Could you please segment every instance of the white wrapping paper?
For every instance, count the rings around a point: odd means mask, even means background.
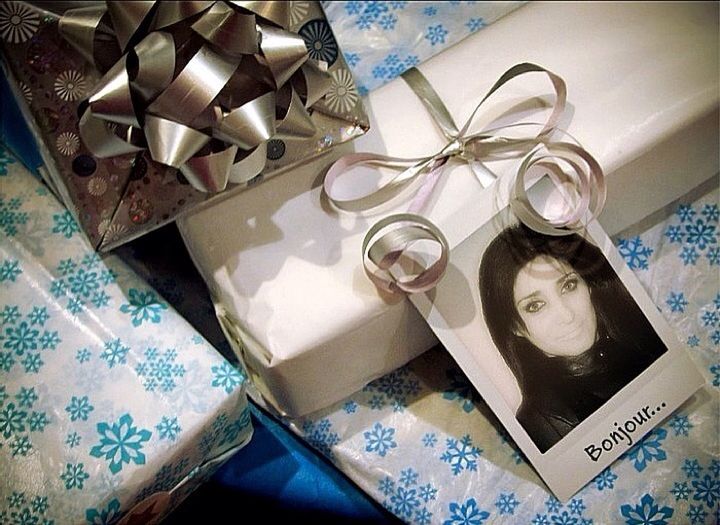
[[[618,232],[717,173],[718,141],[717,6],[709,4],[529,4],[420,66],[459,124],[463,122],[500,74],[515,63],[533,61],[562,76],[568,84],[570,109],[563,124],[598,160],[608,174],[609,202],[600,220],[610,233]],[[336,216],[320,198],[319,182],[329,159],[321,160],[247,193],[179,221],[189,251],[213,293],[225,329],[267,402],[278,411],[297,416],[330,404],[430,348],[435,340],[408,301],[380,297],[363,274],[360,257],[362,237],[376,217]],[[355,143],[355,149],[409,157],[436,153],[444,144],[422,104],[399,78],[369,95],[367,104],[373,130]],[[427,216],[441,227],[465,203],[476,199],[482,187],[466,165],[450,165],[436,192]],[[488,110],[484,122],[495,120],[510,105],[551,92],[549,86],[533,76],[509,87]]]
[[[93,250],[66,209],[34,178],[0,147],[0,410],[0,523],[28,524],[121,523],[156,523],[236,451],[247,443],[252,433],[242,374],[225,360],[152,289],[115,256],[100,257]]]

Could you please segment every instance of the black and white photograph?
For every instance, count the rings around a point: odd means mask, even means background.
[[[479,265],[478,284],[483,318],[495,347],[514,376],[521,393],[521,401],[516,413],[517,419],[541,452],[545,452],[646,369],[667,349],[597,246],[577,233],[555,236],[538,233],[519,222],[505,228],[486,246]]]
[[[677,340],[597,222],[576,232],[557,235],[539,232],[520,222],[507,205],[453,246],[446,274],[434,290],[411,298],[476,389],[549,486],[561,497],[567,497],[645,435],[694,391],[698,373],[677,344]]]

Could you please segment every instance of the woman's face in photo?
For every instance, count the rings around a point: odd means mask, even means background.
[[[596,340],[597,322],[588,287],[584,280],[568,264],[546,256],[538,256],[523,267],[516,277],[513,292],[514,304],[524,325],[516,334],[524,337],[545,353],[552,356],[577,356],[589,349]]]

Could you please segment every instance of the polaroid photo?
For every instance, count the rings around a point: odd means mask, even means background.
[[[561,500],[567,500],[619,456],[627,451],[705,383],[677,338],[602,229],[594,220],[580,233],[558,236],[539,234],[518,221],[505,201],[492,204],[493,212],[458,213],[455,230],[444,228],[452,246],[447,272],[434,290],[410,298],[551,490]]]

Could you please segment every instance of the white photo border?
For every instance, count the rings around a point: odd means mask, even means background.
[[[467,347],[457,328],[436,305],[450,304],[452,308],[467,306],[467,290],[457,291],[452,284],[458,280],[458,271],[465,276],[465,283],[476,283],[481,252],[477,251],[477,261],[473,268],[458,268],[456,255],[469,242],[481,247],[488,237],[480,232],[485,228],[501,229],[491,221],[508,222],[503,217],[510,213],[506,199],[498,198],[487,208],[495,211],[477,211],[455,214],[455,228],[444,228],[454,247],[450,254],[449,272],[453,277],[446,276],[431,292],[411,295],[411,300],[474,386],[551,490],[561,501],[567,501],[581,488],[662,421],[704,384],[703,378],[671,329],[597,221],[590,222],[583,234],[598,246],[667,349],[658,359],[543,454],[517,419],[506,392],[501,392],[496,385],[497,365],[484,369],[478,361],[476,352]],[[610,433],[633,421],[633,415],[645,421],[627,433],[628,439],[619,443],[610,439]],[[488,334],[485,342],[500,356]],[[474,318],[485,325],[484,319],[476,313]],[[443,296],[454,299],[442,301]],[[467,311],[460,316],[467,319]]]

